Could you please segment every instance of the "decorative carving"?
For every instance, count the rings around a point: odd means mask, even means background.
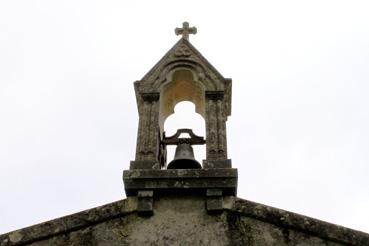
[[[206,98],[212,100],[222,100],[224,97],[224,92],[222,91],[207,91],[205,94]]]
[[[178,57],[187,57],[191,56],[191,52],[186,45],[183,44],[181,45],[174,51],[174,55]]]
[[[224,90],[225,86],[226,80],[188,41],[184,39],[180,39],[177,43],[138,83],[140,90],[145,91],[147,87],[151,87],[153,82],[155,85],[160,84],[165,81],[165,77],[171,69],[180,64],[190,66],[198,72],[199,78],[207,89],[211,84],[211,90]],[[178,56],[174,53],[182,46],[185,46],[188,51],[190,51],[190,56]],[[179,60],[180,57],[183,60]],[[159,87],[155,86],[157,88]]]

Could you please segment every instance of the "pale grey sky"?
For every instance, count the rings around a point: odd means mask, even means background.
[[[225,76],[233,79],[232,115],[228,121],[228,148],[234,167],[239,169],[238,197],[277,207],[356,229],[369,232],[369,14],[369,3],[365,1],[149,1],[95,1],[5,0],[0,3],[0,233],[27,226],[124,198],[122,172],[134,158],[138,119],[133,82],[140,79],[178,40],[173,29],[186,20],[198,28],[198,34],[190,38],[191,43]]]

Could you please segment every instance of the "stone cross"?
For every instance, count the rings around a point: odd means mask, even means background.
[[[178,35],[182,35],[183,38],[187,40],[189,40],[189,34],[196,34],[197,32],[197,28],[195,27],[189,27],[189,23],[187,22],[183,22],[182,28],[176,28],[175,30],[175,34]]]

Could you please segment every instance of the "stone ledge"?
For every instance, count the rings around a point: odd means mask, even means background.
[[[127,196],[136,196],[139,190],[152,190],[156,193],[166,193],[166,194],[174,192],[201,193],[205,195],[207,189],[219,189],[223,191],[223,195],[236,195],[237,187],[237,169],[227,168],[216,168],[212,169],[181,169],[159,170],[144,170],[146,169],[126,170],[123,173],[123,179]]]
[[[234,212],[241,215],[276,225],[276,226],[300,231],[308,234],[339,243],[351,245],[369,246],[369,234],[355,230],[309,217],[280,209],[234,197],[225,197],[224,202],[224,209]]]
[[[36,241],[40,241],[55,236],[68,233],[85,227],[93,225],[128,214],[135,212],[137,207],[137,199],[132,197],[98,207],[90,209],[42,223],[0,235],[0,246],[17,245],[25,245]]]

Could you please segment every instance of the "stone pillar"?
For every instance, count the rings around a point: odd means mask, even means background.
[[[216,101],[211,95],[207,94],[206,95],[206,101],[205,105],[206,111],[206,117],[205,121],[206,125],[206,159],[208,160],[212,160],[217,159],[217,147],[218,137],[217,130],[216,109]]]
[[[224,92],[220,91],[208,91],[205,93],[206,123],[206,159],[204,162],[204,168],[231,168],[231,162],[227,158],[227,150],[226,127],[226,118],[224,106]]]
[[[143,109],[139,115],[139,122],[137,138],[136,153],[135,161],[131,161],[131,169],[159,169],[160,167],[158,158],[159,158],[160,139],[158,118],[159,112],[159,93],[147,93],[141,94],[143,101]]]

